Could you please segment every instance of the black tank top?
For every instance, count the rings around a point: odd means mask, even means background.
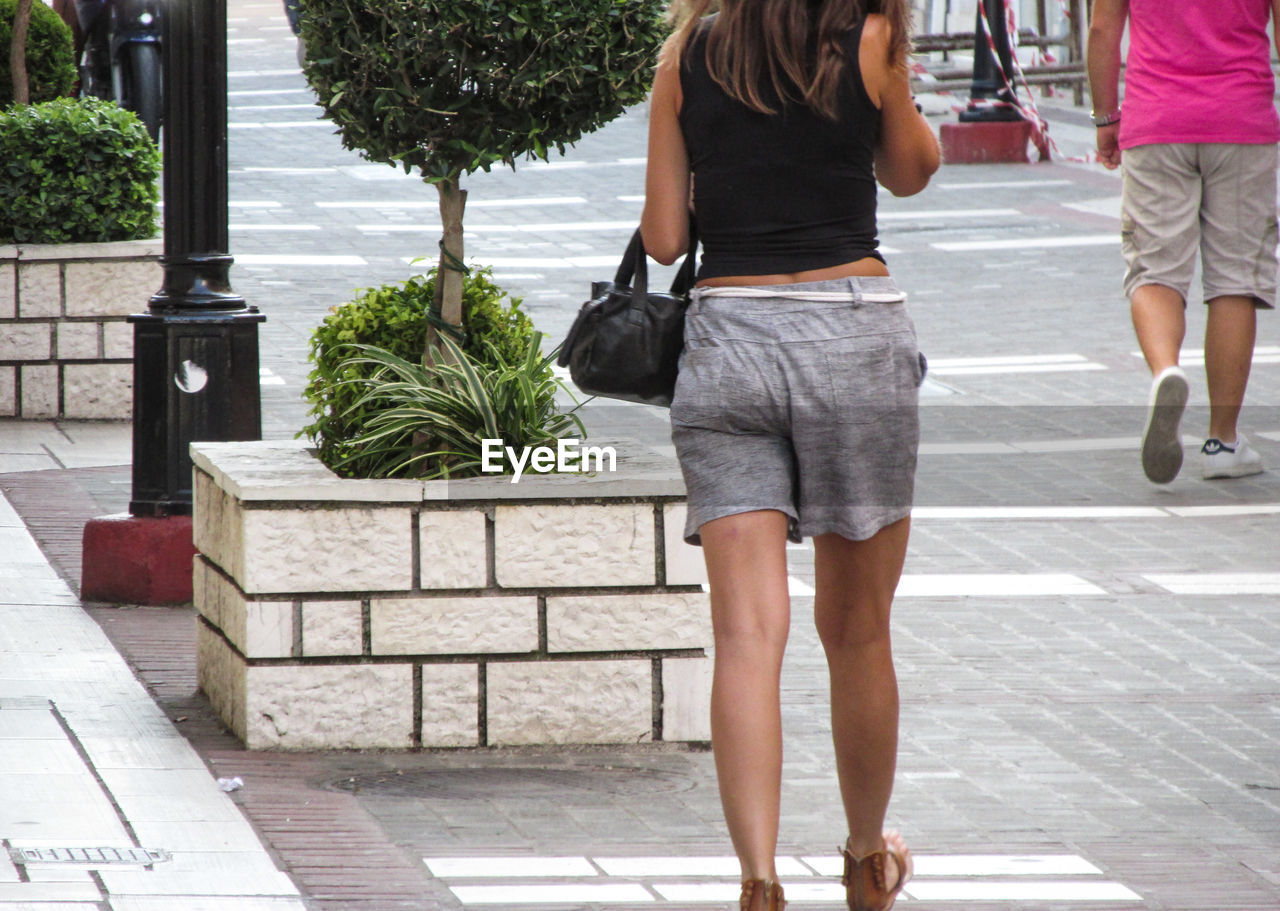
[[[858,59],[862,22],[848,33],[845,48],[846,61],[837,100],[838,119],[833,122],[798,102],[782,105],[768,80],[760,88],[763,100],[778,113],[761,114],[730,98],[714,81],[707,70],[705,48],[711,19],[700,26],[681,55],[682,106],[679,118],[694,178],[694,204],[703,253],[698,279],[721,276],[790,273],[829,267],[870,256],[880,260],[876,227],[876,189],[872,162],[880,131],[880,112],[870,101],[862,82]]]

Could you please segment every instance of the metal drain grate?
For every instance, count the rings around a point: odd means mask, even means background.
[[[121,864],[132,865],[148,865],[168,861],[172,858],[168,851],[158,849],[106,847],[96,848],[75,847],[69,848],[31,848],[11,847],[9,853],[15,865],[44,864],[111,865]]]

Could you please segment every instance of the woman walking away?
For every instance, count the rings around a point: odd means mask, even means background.
[[[815,619],[829,665],[833,735],[841,795],[850,833],[843,852],[848,903],[854,911],[887,911],[911,874],[912,858],[901,836],[882,830],[893,782],[897,748],[898,696],[889,638],[890,607],[906,553],[918,439],[917,398],[925,367],[900,293],[876,248],[876,181],[898,197],[921,192],[940,162],[936,140],[910,97],[907,68],[909,9],[906,0],[720,0],[718,14],[707,16],[712,0],[675,0],[676,31],[663,50],[653,89],[642,235],[649,255],[669,264],[687,250],[691,200],[704,253],[686,324],[685,346],[671,412],[672,432],[688,492],[687,541],[702,545],[710,579],[715,651],[711,730],[723,809],[743,874],[742,911],[784,908],[775,868],[782,762],[779,682],[789,620],[785,541],[813,537],[816,557]]]

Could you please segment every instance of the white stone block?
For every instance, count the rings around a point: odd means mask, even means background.
[[[371,598],[371,630],[372,650],[375,655],[418,654],[520,653],[535,651],[538,646],[537,598],[528,597]]]
[[[150,298],[162,285],[163,273],[158,263],[150,261],[102,261],[96,262],[70,262],[65,265],[66,316],[121,316],[144,310]]]
[[[488,663],[486,674],[488,743],[492,745],[595,743],[634,743],[652,740],[652,666],[649,660],[604,660],[596,661],[537,661],[513,663]]]
[[[250,749],[269,748],[291,750],[321,749],[406,748],[412,746],[413,720],[412,666],[407,663],[394,665],[352,665],[256,666],[247,668],[244,741]]]
[[[467,747],[479,745],[479,678],[477,664],[428,664],[422,666],[422,747]]]
[[[497,583],[505,587],[578,587],[608,585],[642,585],[655,583],[655,525],[652,505],[643,503],[600,505],[538,505],[497,507],[495,519],[495,556]]]
[[[0,263],[0,319],[8,319],[16,316],[16,294],[17,290],[16,275],[16,266],[13,261]]]
[[[485,513],[472,510],[423,510],[420,515],[420,584],[423,589],[483,588],[487,585]]]
[[[208,474],[197,469],[193,476],[193,541],[196,549],[234,579],[243,578],[243,561],[242,524],[240,520],[238,503],[219,487]]]
[[[238,509],[243,536],[231,546],[240,550],[231,554],[231,564],[244,570],[234,577],[246,593],[330,592],[406,590],[412,586],[411,514],[407,507],[346,507],[329,509]]]
[[[362,605],[360,601],[343,600],[339,601],[304,601],[301,606],[302,620],[302,650],[304,656],[325,656],[358,655],[363,653],[363,634]]]
[[[44,322],[13,322],[0,325],[0,360],[31,362],[51,359],[52,351],[51,334],[52,324]]]
[[[56,336],[56,358],[60,360],[88,360],[102,358],[101,331],[101,324],[94,322],[62,322],[57,325]]]
[[[222,615],[223,587],[222,582],[205,556],[197,555],[193,562],[193,604],[198,613],[205,618],[215,627],[222,628]]]
[[[707,648],[712,644],[709,597],[702,593],[657,593],[659,594],[593,595],[565,597],[549,596],[546,601],[548,649],[553,652]]]
[[[705,561],[701,548],[685,543],[683,534],[687,513],[687,506],[683,503],[668,503],[663,506],[665,577],[666,585],[699,585],[708,583]]]
[[[0,366],[0,417],[8,417],[17,416],[18,410],[16,381],[17,379],[17,368],[13,366]]]
[[[197,679],[199,688],[207,695],[214,709],[223,721],[241,740],[245,740],[246,730],[245,701],[246,687],[246,665],[243,659],[235,653],[217,633],[201,622],[197,627]]]
[[[103,322],[103,357],[107,359],[119,359],[132,361],[134,349],[134,326],[122,320]]]
[[[193,592],[197,608],[204,617],[221,629],[225,637],[247,658],[278,658],[291,656],[293,644],[293,604],[289,601],[259,601],[247,599],[233,584],[198,558],[194,580],[200,587]]]
[[[62,275],[61,266],[56,263],[18,263],[17,268],[17,313],[20,318],[58,317],[63,315],[62,304]]]
[[[68,419],[127,420],[133,416],[133,364],[66,364],[63,369],[63,413]]]
[[[662,739],[669,742],[686,741],[710,741],[710,699],[712,680],[713,660],[706,657],[662,659]]]
[[[59,410],[58,379],[58,367],[54,365],[25,365],[20,368],[21,396],[21,415],[24,419],[57,417]]]

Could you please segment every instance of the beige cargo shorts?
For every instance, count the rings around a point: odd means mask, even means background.
[[[1252,296],[1259,307],[1272,308],[1275,300],[1277,271],[1277,145],[1271,144],[1188,143],[1142,145],[1123,152],[1122,248],[1127,267],[1124,285],[1126,296],[1144,284],[1160,284],[1180,292],[1185,303],[1195,270],[1196,252],[1200,252],[1205,302],[1221,296]]]

